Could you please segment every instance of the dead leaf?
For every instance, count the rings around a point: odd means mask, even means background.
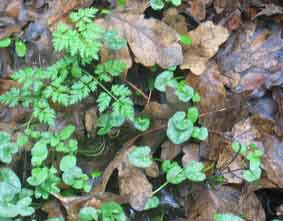
[[[226,186],[222,186],[216,189],[209,189],[211,190],[203,189],[195,198],[190,198],[187,202],[188,213],[188,217],[187,221],[202,221],[207,220],[212,221],[213,214],[217,212],[220,213],[232,213],[236,215],[240,215],[254,221],[265,221],[265,214],[260,202],[257,199],[254,193],[250,193],[249,195],[242,195],[240,191],[235,188],[230,187]],[[246,199],[245,203],[241,203],[243,199]]]
[[[132,166],[127,163],[123,163],[119,165],[118,171],[120,194],[128,199],[128,201],[132,208],[136,210],[141,211],[144,209],[145,204],[152,194],[152,186],[141,169]]]
[[[272,4],[264,4],[264,9],[263,9],[258,13],[257,14],[255,17],[256,18],[263,15],[268,16],[276,15],[281,14],[283,14],[283,7],[277,5],[270,3]]]
[[[145,106],[144,113],[150,115],[152,118],[162,120],[166,120],[168,119],[174,114],[174,110],[167,104],[161,104],[157,102],[153,101],[151,101]]]
[[[186,145],[182,146],[182,150],[184,154],[182,158],[182,165],[185,167],[189,162],[194,161],[200,161],[200,157],[201,153],[200,152],[200,148],[198,144],[190,143],[188,144],[184,144]]]
[[[164,22],[172,28],[178,32],[176,33],[183,34],[187,34],[188,29],[188,25],[186,21],[186,17],[182,15],[178,12],[176,8],[170,8],[164,12],[164,16],[162,20]]]
[[[240,7],[240,5],[239,0],[214,0],[213,5],[215,9],[218,14],[222,13],[225,9],[232,10],[236,8]]]
[[[223,48],[217,55],[217,62],[223,74],[230,73],[236,73],[240,74],[241,78],[238,85],[235,88],[235,92],[240,93],[247,92],[252,93],[253,96],[261,97],[265,94],[266,90],[274,86],[283,84],[282,72],[282,68],[279,63],[282,63],[282,49],[283,41],[280,35],[279,26],[275,23],[270,26],[264,26],[254,23],[246,23],[241,30],[233,34],[225,44]]]
[[[176,65],[182,64],[183,60],[183,56],[181,47],[178,42],[179,38],[177,33],[171,28],[164,23],[158,20],[153,18],[145,19],[143,15],[140,15],[121,13],[109,15],[103,22],[99,21],[97,23],[107,23],[106,27],[115,29],[120,33],[122,37],[126,38],[130,47],[132,51],[135,56],[135,61],[142,64],[147,67],[157,64],[163,68],[167,68]]]
[[[22,4],[20,0],[13,0],[6,6],[5,11],[6,15],[10,17],[14,17],[17,18],[19,14],[20,10],[22,6]]]
[[[126,1],[126,5],[125,6],[122,10],[124,12],[128,12],[136,14],[141,14],[145,12],[143,11],[145,11],[148,6],[149,8],[149,2],[146,0],[129,0],[131,1]],[[120,10],[119,8],[118,10]]]
[[[214,56],[218,52],[219,46],[225,42],[229,36],[229,33],[227,29],[219,25],[215,25],[210,21],[206,21],[208,22],[201,23],[198,28],[188,33],[191,38],[193,43],[192,46],[188,46],[185,50],[184,57],[184,62],[181,66],[181,69],[190,69],[193,73],[197,75],[201,75],[205,70],[208,62],[210,58]]]
[[[45,19],[44,17],[42,17],[42,21],[46,20],[47,17],[47,22],[49,26],[51,26],[58,22],[59,20],[65,16],[71,11],[77,8],[82,7],[86,7],[91,5],[93,1],[94,0],[67,0],[69,1],[61,0],[57,0],[57,1],[50,3],[49,2],[49,7],[50,7],[48,11],[45,15]]]
[[[161,160],[173,160],[181,151],[181,145],[177,145],[172,143],[172,142],[168,140],[163,143],[162,142],[161,149],[161,157],[160,155]]]
[[[219,155],[219,157],[217,163],[217,168],[221,169],[221,173],[225,174],[224,175],[225,181],[229,184],[242,184],[243,182],[242,171],[239,169],[244,169],[246,165],[245,164],[244,160],[240,155],[236,155],[236,154],[231,148],[231,144],[229,144],[224,148],[223,148]],[[236,158],[234,157],[237,156]]]
[[[265,154],[264,153],[263,164],[264,168],[267,176],[269,180],[278,185],[279,189],[283,187],[283,179],[282,181],[283,173],[283,144],[282,140],[274,136],[266,136],[264,140]]]
[[[97,112],[96,114],[97,110],[96,107],[95,107],[88,109],[85,113],[84,119],[85,127],[86,130],[90,136],[95,137],[96,133],[96,128]]]
[[[52,199],[54,200],[50,200],[46,202],[45,202],[41,208],[44,212],[48,214],[48,218],[64,217],[64,210],[63,212],[60,206],[60,203],[56,200]]]
[[[145,168],[145,174],[150,177],[155,178],[157,178],[160,174],[160,172],[158,164],[155,162],[153,162],[150,167]]]
[[[193,17],[198,21],[201,21],[205,19],[206,17],[206,3],[204,1],[200,0],[192,0],[191,5],[190,12]]]

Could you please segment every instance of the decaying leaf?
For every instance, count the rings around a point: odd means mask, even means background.
[[[146,202],[151,197],[152,191],[152,186],[141,169],[132,166],[127,163],[122,163],[118,169],[119,185],[120,189],[120,193],[128,199],[128,201],[133,208],[139,211],[143,210]]]
[[[184,167],[189,163],[192,161],[200,161],[200,157],[201,153],[200,152],[200,148],[198,144],[187,144],[183,146],[182,145],[182,150],[184,154],[182,158],[182,164]]]
[[[183,56],[181,47],[178,42],[179,38],[177,33],[171,28],[164,23],[158,20],[153,18],[147,19],[142,15],[131,14],[123,13],[117,13],[108,16],[104,21],[96,21],[99,23],[110,29],[114,29],[118,31],[122,37],[126,38],[130,47],[132,51],[135,56],[135,61],[144,65],[148,67],[157,64],[163,68],[167,68],[176,65],[182,64],[183,60]]]
[[[217,189],[211,190],[204,189],[193,199],[190,198],[187,202],[188,213],[188,217],[187,221],[195,221],[212,220],[213,214],[218,213],[231,213],[236,215],[240,215],[247,218],[248,220],[259,221],[265,221],[265,214],[263,209],[259,201],[256,197],[254,193],[246,194],[241,194],[241,192],[235,188],[230,187],[226,186],[222,186]],[[244,203],[240,203],[245,199],[246,200]]]
[[[217,54],[217,62],[221,70],[224,75],[231,72],[240,74],[241,78],[238,85],[234,88],[237,93],[248,92],[255,96],[263,96],[266,90],[274,86],[283,84],[282,71],[282,66],[280,62],[282,63],[282,49],[283,41],[281,37],[281,32],[279,27],[277,24],[273,24],[267,27],[256,23],[246,23],[241,30],[233,34],[233,35],[225,44],[222,50]]]
[[[174,144],[170,141],[168,140],[164,142],[161,146],[161,160],[173,160],[181,151],[181,145]]]
[[[191,37],[193,43],[192,46],[188,46],[185,50],[184,55],[184,61],[180,68],[185,69],[190,69],[193,73],[197,75],[201,75],[205,71],[207,63],[208,63],[209,59],[213,57],[217,53],[219,46],[225,42],[229,36],[229,33],[227,29],[219,25],[215,25],[210,21],[201,23],[194,31],[189,32],[189,36]]]

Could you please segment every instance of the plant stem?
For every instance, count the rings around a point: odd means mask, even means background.
[[[125,81],[126,83],[141,95],[145,100],[149,100],[149,97],[140,89],[132,83],[130,81],[126,80]]]
[[[169,184],[169,182],[167,181],[164,183],[154,191],[153,190],[152,196],[156,194],[158,192]]]
[[[106,87],[102,84],[94,77],[93,78],[100,87],[110,96],[116,101],[118,101],[118,97],[117,99]]]

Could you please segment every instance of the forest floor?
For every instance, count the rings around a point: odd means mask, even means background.
[[[143,221],[278,221],[283,219],[283,0],[37,0],[0,0],[0,221],[17,220],[123,221],[128,220]]]

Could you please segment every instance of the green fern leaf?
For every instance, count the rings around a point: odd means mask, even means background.
[[[113,85],[111,89],[111,91],[115,96],[120,97],[126,97],[131,95],[132,94],[128,87],[127,87],[124,85]]]
[[[42,123],[45,123],[51,126],[53,126],[55,122],[56,114],[56,113],[49,105],[47,101],[43,100],[39,100],[34,104],[33,115],[36,118]]]
[[[97,100],[99,112],[102,112],[106,110],[109,106],[111,101],[111,97],[106,93],[105,92],[101,92]]]

